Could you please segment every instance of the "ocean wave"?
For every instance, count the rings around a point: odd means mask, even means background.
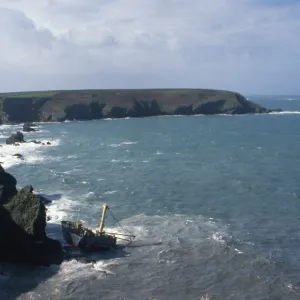
[[[131,145],[139,143],[136,141],[125,141],[123,142],[122,142],[118,144],[110,144],[109,147],[114,147],[112,148],[121,147],[123,145]]]
[[[46,145],[31,143],[22,143],[18,146],[3,144],[1,146],[0,161],[4,168],[9,168],[15,165],[26,164],[32,164],[52,161],[56,161],[61,159],[61,157],[51,157],[47,156],[44,152],[47,148],[52,147],[59,145],[60,141],[59,139],[50,139],[41,142],[47,143],[45,142],[49,141],[52,145]],[[15,155],[19,154],[23,157],[19,158]]]
[[[114,194],[118,192],[117,190],[113,190],[111,191],[107,191],[102,194],[106,195],[109,195]]]
[[[75,208],[76,204],[77,203],[67,196],[60,194],[63,195],[59,198],[61,199],[53,200],[52,199],[52,203],[48,204],[47,207],[47,217],[50,217],[50,220],[47,222],[50,224],[57,224],[59,223],[66,218],[76,214]],[[47,194],[44,196],[48,198]]]
[[[268,114],[275,115],[285,115],[296,114],[300,114],[300,111],[283,111],[279,112],[272,112]]]

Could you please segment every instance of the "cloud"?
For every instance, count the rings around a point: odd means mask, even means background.
[[[0,77],[2,90],[27,90],[68,88],[200,87],[229,89],[244,92],[287,92],[300,92],[300,88],[297,82],[300,74],[300,43],[298,37],[300,33],[300,6],[298,1],[263,0],[188,0],[57,0],[0,0],[0,33],[2,40],[0,51]]]

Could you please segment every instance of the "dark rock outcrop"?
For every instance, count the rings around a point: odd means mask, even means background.
[[[10,174],[6,172],[5,171],[1,165],[0,166],[0,206],[4,204],[15,195],[17,194],[17,190],[16,186],[17,182],[16,178]]]
[[[59,264],[62,262],[64,254],[60,244],[58,241],[47,238],[39,239],[33,235],[28,233],[20,226],[14,222],[8,209],[0,205],[0,239],[1,243],[0,252],[0,260],[15,263],[30,263],[30,264],[47,266],[51,264]]]
[[[23,133],[22,133],[18,131],[16,132],[18,133],[13,134],[8,138],[6,140],[6,144],[10,144],[21,143],[25,142]]]
[[[33,132],[37,131],[37,130],[31,127],[33,126],[29,123],[24,123],[23,127],[23,131],[26,132]]]
[[[11,217],[14,222],[25,230],[29,234],[35,237],[36,239],[41,240],[46,237],[45,229],[46,225],[46,213],[45,206],[37,195],[33,194],[33,186],[26,186],[19,191],[8,203],[4,205],[6,209],[10,212]]]
[[[41,141],[33,140],[29,142],[31,142],[32,143],[39,144],[43,143]]]
[[[64,258],[64,254],[61,245],[58,241],[48,238],[45,231],[46,225],[46,209],[44,203],[48,200],[43,197],[34,194],[32,186],[26,186],[18,192],[16,189],[16,179],[1,167],[0,170],[0,185],[1,189],[0,198],[1,202],[0,207],[0,261],[5,261],[15,263],[27,263],[46,266],[52,264],[60,264]]]
[[[268,113],[272,111],[246,99],[246,98],[237,92],[204,89],[150,89],[146,90],[90,90],[38,92],[6,94],[0,98],[0,123],[19,123],[44,121],[87,120],[107,118],[146,117],[152,116],[182,114],[186,115],[201,114],[237,114]]]

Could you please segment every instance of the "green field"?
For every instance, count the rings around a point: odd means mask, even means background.
[[[191,93],[192,94],[196,92],[200,94],[207,95],[224,93],[228,93],[228,91],[217,90],[203,89],[185,89],[180,89],[105,89],[73,90],[60,90],[38,91],[14,92],[4,93],[0,93],[0,97],[13,98],[37,98],[52,97],[59,94],[75,94],[73,93],[79,94],[101,96],[101,95],[120,94],[125,93],[123,94],[139,95],[142,93],[143,95],[152,94],[170,95],[174,95],[182,93],[187,94]]]

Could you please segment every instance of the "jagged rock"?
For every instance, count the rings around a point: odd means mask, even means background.
[[[51,145],[51,143],[49,142],[47,142],[47,145]]]
[[[22,133],[18,131],[16,134],[12,134],[10,137],[6,139],[6,144],[24,143],[25,142],[23,133]]]
[[[40,196],[33,194],[33,188],[29,185],[22,189],[3,206],[0,206],[0,241],[1,245],[0,250],[0,260],[12,262],[25,262],[40,265],[59,264],[62,262],[64,255],[62,248],[59,242],[48,238],[45,231],[46,223],[46,209]]]
[[[19,191],[5,206],[9,211],[14,222],[23,228],[28,233],[34,236],[39,239],[42,239],[46,237],[45,231],[46,221],[46,213],[45,208],[43,204],[38,195],[33,194],[33,187],[29,185]]]
[[[23,127],[23,131],[26,132],[31,132],[38,131],[30,126],[32,126],[31,123],[24,123]],[[37,125],[32,124],[35,126]]]
[[[62,262],[64,254],[60,244],[58,241],[47,238],[40,240],[28,233],[12,219],[9,211],[4,207],[0,206],[0,240],[1,244],[0,251],[0,260],[15,263],[28,263],[47,266],[51,264],[59,264]]]
[[[17,190],[16,187],[17,181],[14,176],[6,172],[5,172],[4,168],[0,165],[0,205],[4,204],[12,197],[16,194],[17,194]]]

